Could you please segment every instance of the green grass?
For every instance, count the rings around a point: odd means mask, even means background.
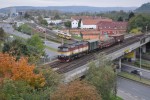
[[[150,61],[146,60],[143,60],[142,58],[141,62],[141,66],[143,69],[150,70]],[[140,66],[140,60],[139,59],[134,62],[129,62],[131,63],[127,62],[125,63],[128,63],[130,65],[134,66],[139,68]]]
[[[78,37],[77,35],[72,35],[72,37],[73,39],[82,40],[82,37]]]
[[[115,97],[116,96],[111,96],[111,99],[109,100],[124,100],[122,98],[117,96]]]
[[[145,69],[150,70],[150,61],[144,60],[142,58],[141,63],[141,67]],[[135,62],[133,65],[136,67],[139,67],[140,65],[140,60],[138,60],[136,61]]]
[[[116,96],[116,97],[111,98],[111,100],[124,100],[120,97]]]
[[[143,77],[140,81],[140,77],[136,75],[125,72],[121,72],[119,73],[118,74],[118,75],[123,77],[126,78],[136,81],[142,83],[149,85],[150,85],[150,80],[146,79],[143,79]]]

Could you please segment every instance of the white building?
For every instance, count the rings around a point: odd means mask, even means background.
[[[79,28],[84,29],[96,29],[97,28],[97,24],[99,21],[100,20],[95,20],[91,19],[93,20],[89,19],[85,19],[87,20],[82,20],[81,23],[81,27]]]
[[[51,20],[47,21],[48,23],[49,25],[51,23],[56,25],[62,23],[62,20]]]
[[[56,25],[57,24],[63,23],[62,22],[62,20],[51,20],[51,18],[44,18],[47,22],[48,24],[52,24],[51,23]]]
[[[71,23],[71,27],[74,28],[78,28],[78,21],[77,20],[73,20]]]

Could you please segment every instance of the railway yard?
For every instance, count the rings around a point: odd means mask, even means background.
[[[96,51],[92,53],[90,53],[84,56],[74,60],[70,62],[64,63],[61,62],[57,60],[52,62],[48,64],[41,68],[47,69],[46,68],[52,67],[50,68],[53,68],[57,72],[61,74],[66,73],[70,71],[86,64],[92,60],[95,60],[96,58],[96,56],[95,55],[101,52],[104,52],[105,54],[109,54],[117,50],[127,46],[136,42],[139,41],[140,38],[144,37],[144,34],[139,34],[141,35],[138,35],[125,39],[124,42],[120,43],[117,44],[107,48],[101,49],[103,50]]]

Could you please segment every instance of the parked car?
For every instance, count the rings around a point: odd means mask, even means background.
[[[131,71],[131,73],[136,75],[140,75],[140,70],[135,70]]]

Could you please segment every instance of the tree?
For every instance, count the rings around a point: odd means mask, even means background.
[[[36,35],[34,35],[30,38],[27,40],[16,39],[11,42],[7,41],[9,42],[4,43],[3,52],[4,53],[6,52],[16,57],[17,60],[21,58],[20,57],[24,56],[28,57],[29,62],[32,63],[37,63],[41,57],[42,56],[46,55],[45,54],[45,53],[44,49],[45,47],[43,43],[43,42],[39,36],[35,34]]]
[[[133,12],[130,12],[129,15],[128,20],[129,20],[133,17],[135,16]]]
[[[4,46],[2,51],[4,52],[2,53],[6,53],[6,52],[16,57],[17,61],[21,56],[24,56],[29,55],[28,51],[28,47],[26,45],[25,41],[24,41],[20,39],[16,39],[11,42],[9,42],[9,41],[4,43]]]
[[[81,27],[81,23],[82,19],[80,19],[78,23],[78,28],[80,28]]]
[[[39,16],[38,18],[38,22],[43,25],[48,26],[48,24],[46,20],[41,17],[43,16]]]
[[[42,19],[40,23],[46,26],[48,26],[48,25],[47,21],[43,19],[43,21]]]
[[[121,18],[120,16],[117,21],[121,21],[122,23],[123,20],[122,16]]]
[[[58,15],[57,13],[54,17],[54,19],[60,19],[59,13]]]
[[[30,27],[26,24],[24,24],[20,26],[17,28],[17,30],[26,34],[31,35],[32,34],[32,30],[31,27]]]
[[[53,88],[57,86],[58,86],[58,85],[60,82],[60,78],[61,78],[59,74],[55,72],[50,68],[46,69],[41,69],[41,71],[42,73],[45,78],[46,82],[45,86],[49,87],[53,87]]]
[[[91,62],[89,65],[89,69],[86,75],[86,79],[90,84],[95,86],[99,94],[101,94],[103,100],[111,100],[111,95],[113,90],[115,93],[116,89],[116,76],[114,72],[113,67],[114,67],[111,61],[110,61],[104,56],[106,55],[102,53],[98,55],[98,62],[99,62],[97,66],[94,62]]]
[[[1,85],[0,94],[1,94],[0,97],[2,100],[24,100],[23,97],[23,95],[30,93],[32,92],[30,91],[34,91],[33,90],[32,86],[31,88],[29,84],[23,81],[14,81],[10,79],[5,79],[2,86]]]
[[[70,28],[71,28],[71,23],[72,22],[68,21],[64,23],[65,27]]]
[[[137,29],[135,28],[141,29],[142,32],[145,32],[150,30],[150,23],[149,25],[150,21],[150,16],[148,15],[142,14],[138,14],[140,15],[137,15],[129,20],[128,26],[128,30],[129,32],[133,29]],[[146,27],[147,27],[147,28],[146,29]]]
[[[51,100],[102,100],[100,96],[97,92],[95,88],[94,87],[90,85],[85,82],[81,81],[75,81],[73,82],[72,82],[66,85],[63,85],[59,86],[58,90],[56,90],[56,92],[52,95],[51,96]]]
[[[5,36],[6,36],[6,33],[4,31],[2,27],[0,27],[0,40],[4,40]]]
[[[24,18],[28,18],[26,19],[30,18],[30,15],[26,12],[24,16]]]
[[[44,52],[45,47],[43,43],[43,42],[39,36],[35,34],[36,35],[34,35],[30,38],[27,40],[27,43],[28,49],[30,53],[29,57],[29,61],[37,63],[36,62],[41,58],[39,57],[44,56],[45,52],[45,50]]]
[[[45,85],[45,79],[42,75],[41,73],[37,74],[34,73],[34,69],[35,67],[34,65],[30,65],[29,66],[28,61],[27,59],[22,57],[17,61],[16,61],[15,57],[12,56],[8,54],[4,54],[0,53],[0,58],[3,58],[1,59],[0,60],[0,75],[1,73],[0,77],[1,75],[0,80],[2,83],[3,79],[8,78],[14,80],[22,80],[28,83],[35,88],[42,87]]]

